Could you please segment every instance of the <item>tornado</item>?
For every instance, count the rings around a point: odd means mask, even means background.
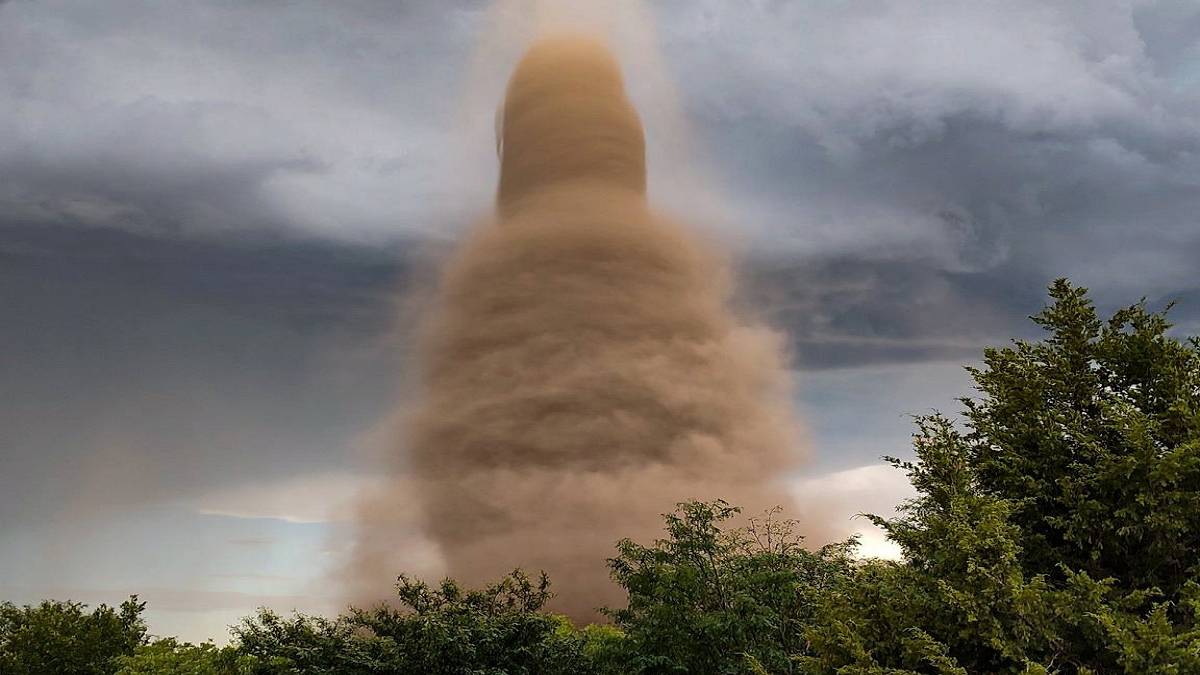
[[[551,607],[579,622],[597,619],[597,607],[622,605],[623,591],[610,581],[606,562],[621,537],[645,541],[661,536],[661,515],[681,500],[722,498],[752,511],[791,503],[784,481],[802,459],[791,399],[788,364],[780,335],[733,310],[730,268],[718,252],[680,223],[653,210],[648,202],[645,142],[642,124],[625,91],[621,69],[602,42],[568,36],[541,40],[526,53],[514,70],[498,118],[499,179],[494,215],[475,226],[440,274],[435,301],[420,322],[419,395],[402,416],[403,450],[424,534],[439,547],[448,575],[468,584],[484,584],[516,568],[549,573],[557,593]]]

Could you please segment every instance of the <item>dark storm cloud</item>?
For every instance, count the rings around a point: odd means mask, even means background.
[[[723,179],[738,229],[757,249],[794,254],[918,260],[948,272],[989,271],[1014,259],[1045,276],[1067,274],[1105,290],[1171,292],[1191,271],[1200,196],[1200,70],[1195,35],[1200,9],[1187,1],[1122,3],[959,2],[741,3],[672,0],[655,5],[664,48],[688,112]],[[29,220],[114,225],[142,231],[300,230],[356,240],[459,227],[466,212],[486,204],[486,186],[465,198],[448,186],[463,169],[453,161],[462,91],[472,74],[474,46],[495,19],[484,2],[167,3],[121,0],[101,5],[47,1],[9,4],[0,31],[0,96],[16,112],[0,121],[0,208]],[[487,165],[487,149],[470,156]],[[635,89],[642,69],[629,68]]]
[[[434,213],[413,205],[442,197],[433,177],[445,174],[446,121],[456,103],[449,86],[471,49],[466,34],[479,11],[476,3],[193,3],[122,0],[100,4],[50,1],[9,4],[0,23],[0,180],[0,211],[27,221],[113,226],[140,231],[227,232],[246,228],[300,230],[353,238],[432,228]]]
[[[346,463],[355,438],[374,423],[393,393],[395,348],[384,341],[393,320],[392,293],[405,277],[404,251],[287,240],[196,241],[138,235],[111,229],[18,225],[0,224],[0,354],[4,354],[0,380],[1,492],[3,520],[52,517],[61,510],[93,515],[110,506],[179,497],[217,485],[295,475]]]
[[[766,260],[752,261],[747,271],[749,303],[763,312],[771,323],[786,330],[791,337],[799,367],[803,370],[928,361],[964,362],[978,358],[982,346],[1002,342],[1009,336],[1029,333],[1020,321],[1039,307],[1044,293],[1039,280],[991,273],[964,273],[941,271],[927,260],[865,260],[847,255],[791,261]]]
[[[671,57],[682,81],[706,84],[688,92],[689,109],[710,140],[742,211],[764,222],[761,239],[775,252],[834,253],[861,260],[910,261],[913,272],[984,273],[983,281],[1024,274],[1035,288],[1052,276],[1067,275],[1117,300],[1133,294],[1172,294],[1195,286],[1200,224],[1200,102],[1195,55],[1200,8],[1193,3],[816,3],[753,3],[735,6],[714,2],[667,3],[662,12]]]

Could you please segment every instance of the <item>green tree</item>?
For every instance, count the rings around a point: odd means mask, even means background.
[[[628,591],[628,607],[610,612],[626,638],[612,645],[623,653],[623,673],[786,673],[794,670],[791,655],[804,650],[804,634],[814,620],[818,599],[851,571],[854,541],[832,545],[813,553],[801,547],[802,538],[794,533],[794,521],[779,518],[775,511],[743,528],[722,527],[740,510],[722,501],[680,503],[676,512],[666,515],[667,538],[646,547],[626,539],[618,544],[619,555],[609,561],[614,579]]]
[[[1021,531],[1009,521],[1011,504],[980,492],[968,459],[969,447],[947,418],[936,416],[918,419],[919,431],[914,440],[918,462],[889,461],[906,471],[919,496],[900,507],[901,515],[892,521],[871,516],[904,551],[904,562],[871,561],[824,599],[824,612],[809,634],[815,654],[799,659],[808,673],[990,673],[1027,671],[1054,649],[1054,622],[1049,603],[1050,589],[1042,577],[1026,578],[1018,562]]]
[[[984,368],[971,369],[982,397],[965,400],[965,433],[940,414],[918,419],[914,462],[889,460],[907,473],[918,493],[893,520],[873,517],[904,550],[905,562],[867,564],[824,600],[821,621],[809,632],[813,653],[799,658],[808,672],[873,673],[1063,672],[1200,673],[1196,539],[1200,530],[1198,397],[1200,393],[1200,344],[1171,339],[1164,314],[1148,313],[1141,303],[1118,311],[1106,325],[1098,319],[1085,291],[1060,280],[1050,288],[1052,303],[1033,319],[1050,333],[1045,340],[986,350]]]
[[[77,602],[44,601],[37,605],[17,606],[8,602],[0,603],[0,673],[7,675],[110,675],[116,671],[120,657],[133,654],[135,649],[145,641],[146,628],[141,616],[146,604],[132,596],[116,609],[103,604],[88,612],[85,605]]]
[[[1100,320],[1085,290],[1058,279],[1050,288],[1052,304],[1032,319],[1049,333],[1041,342],[1017,341],[1013,347],[985,350],[984,367],[971,370],[982,398],[964,400],[970,430],[971,459],[982,491],[1012,502],[1011,520],[1024,532],[1022,561],[1028,572],[1063,577],[1063,568],[1086,572],[1095,579],[1111,578],[1124,589],[1157,588],[1173,602],[1200,568],[1200,442],[1200,343],[1194,338],[1184,343],[1169,336],[1166,312],[1149,312],[1142,303],[1117,311],[1106,323]]]

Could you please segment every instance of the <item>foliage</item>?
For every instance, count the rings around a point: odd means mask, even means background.
[[[256,675],[295,673],[345,673],[349,675],[383,672],[397,659],[396,645],[359,630],[346,616],[332,619],[299,615],[288,618],[266,609],[260,609],[256,616],[243,619],[241,624],[233,628],[234,637],[241,653],[250,657],[243,670]]]
[[[916,462],[889,461],[906,471],[918,493],[892,521],[873,517],[904,550],[905,563],[870,563],[824,600],[821,619],[810,633],[814,654],[799,659],[808,672],[874,673],[1051,672],[1193,672],[1200,657],[1197,605],[1197,539],[1200,529],[1200,344],[1171,339],[1164,315],[1148,313],[1141,304],[1123,309],[1102,325],[1084,291],[1060,280],[1051,287],[1052,304],[1033,319],[1051,334],[1045,341],[986,351],[984,368],[971,369],[982,398],[965,400],[966,433],[940,414],[917,419]]]
[[[0,673],[7,675],[110,675],[116,671],[120,657],[131,654],[145,641],[146,628],[141,616],[146,605],[133,596],[116,608],[101,604],[89,613],[85,604],[74,602],[44,601],[37,605],[17,606],[8,602],[0,603]]]
[[[118,659],[119,668],[116,675],[151,675],[168,673],[172,675],[236,675],[247,671],[253,662],[253,657],[240,656],[235,646],[220,648],[209,642],[198,644],[182,643],[173,638],[164,638],[139,647],[132,656],[123,656]]]
[[[1010,504],[977,491],[963,438],[946,418],[935,416],[919,420],[920,431],[916,437],[917,462],[890,461],[905,470],[920,496],[902,506],[900,517],[890,521],[873,517],[903,549],[906,562],[875,561],[864,565],[850,581],[826,597],[822,618],[810,633],[816,655],[801,659],[807,672],[881,673],[886,672],[970,673],[1022,672],[1052,649],[1052,621],[1047,602],[1049,587],[1043,577],[1026,578],[1018,562],[1020,530],[1009,522]]]
[[[571,673],[584,671],[584,642],[567,619],[540,611],[551,597],[548,578],[543,574],[536,583],[519,570],[483,590],[463,591],[454,581],[446,580],[436,589],[402,576],[398,588],[400,599],[414,611],[407,613],[384,607],[354,613],[354,621],[374,634],[386,637],[405,647],[406,672],[437,673],[519,674],[524,673]]]
[[[1142,303],[1121,310],[1102,323],[1084,290],[1059,279],[1049,289],[1053,303],[1032,319],[1050,334],[1040,343],[1017,341],[1013,347],[985,350],[985,368],[971,370],[983,398],[964,401],[969,422],[971,458],[982,491],[1012,502],[1011,521],[1023,530],[1023,565],[1028,572],[1062,577],[1061,568],[1087,572],[1092,578],[1113,578],[1122,589],[1159,588],[1167,600],[1176,601],[1185,585],[1200,572],[1200,461],[1200,344],[1171,339],[1165,313],[1150,313]]]
[[[647,547],[625,539],[618,544],[619,555],[610,561],[613,578],[628,591],[628,607],[610,613],[627,636],[620,646],[624,654],[623,673],[705,673],[793,672],[792,654],[804,649],[804,634],[813,621],[818,598],[851,572],[853,541],[827,546],[814,553],[802,548],[802,538],[794,533],[794,521],[778,519],[776,510],[740,529],[722,529],[721,525],[740,510],[722,501],[680,503],[677,512],[665,516],[668,537]]]
[[[450,579],[435,587],[401,576],[396,589],[407,610],[383,606],[356,610],[335,620],[302,616],[284,619],[266,609],[234,630],[242,652],[256,658],[250,673],[413,673],[473,675],[587,673],[588,634],[576,631],[566,619],[540,611],[551,595],[548,580],[544,575],[535,583],[521,571],[515,571],[497,583],[480,590],[465,591]]]

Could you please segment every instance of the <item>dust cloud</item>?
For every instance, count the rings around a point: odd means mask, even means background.
[[[790,397],[790,380],[781,337],[733,311],[730,269],[718,253],[680,224],[652,210],[646,199],[645,140],[638,114],[626,96],[621,70],[604,44],[583,36],[542,39],[527,52],[513,73],[497,123],[500,172],[494,216],[476,225],[442,269],[434,298],[419,322],[418,390],[398,417],[404,480],[402,497],[376,496],[363,510],[367,522],[390,508],[416,508],[422,533],[440,550],[446,574],[470,585],[493,580],[516,567],[549,572],[558,596],[551,606],[579,621],[595,620],[598,606],[620,604],[624,596],[609,578],[605,562],[621,536],[650,541],[661,533],[661,515],[680,500],[723,498],[752,512],[792,500],[784,481],[803,459]],[[380,566],[390,541],[360,541],[357,575],[397,574]]]

